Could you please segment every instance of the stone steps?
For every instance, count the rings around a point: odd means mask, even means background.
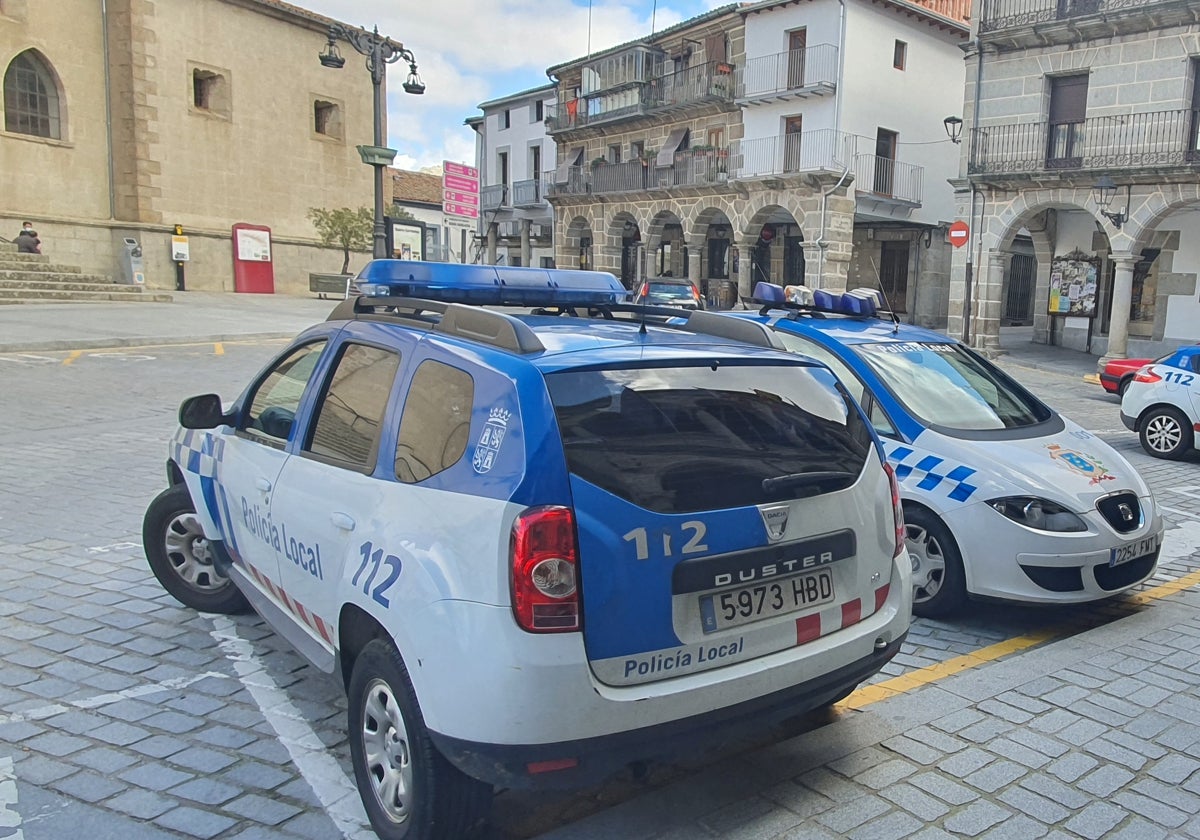
[[[43,287],[57,287],[61,284],[84,283],[107,285],[115,285],[107,275],[83,274],[82,272],[72,273],[13,271],[0,270],[0,283],[19,283]]]
[[[70,274],[77,274],[82,272],[81,267],[74,265],[48,262],[48,258],[41,255],[22,255],[40,257],[40,261],[9,259],[19,255],[7,254],[0,254],[0,271],[14,271],[43,272]]]
[[[99,301],[142,302],[172,302],[173,298],[169,293],[145,292],[139,287],[109,285],[107,291],[85,291],[50,288],[18,289],[0,288],[0,305],[43,303],[58,302],[63,303]]]
[[[65,275],[51,282],[36,278],[7,277],[0,273],[0,289],[33,290],[52,289],[66,291],[142,291],[142,287],[129,285],[113,284],[109,278],[96,275]]]

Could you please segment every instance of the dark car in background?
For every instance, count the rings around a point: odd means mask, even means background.
[[[636,287],[632,296],[632,302],[638,304],[661,305],[674,306],[692,309],[706,309],[704,300],[696,285],[689,280],[681,278],[664,278],[645,279]]]

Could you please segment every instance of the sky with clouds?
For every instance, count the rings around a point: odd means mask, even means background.
[[[588,54],[589,36],[592,52],[651,33],[724,4],[723,0],[571,0],[291,0],[297,4],[352,25],[374,27],[414,52],[427,92],[421,96],[406,95],[399,86],[408,70],[402,62],[389,68],[389,147],[397,149],[396,167],[414,169],[440,164],[444,159],[474,163],[474,132],[462,122],[478,112],[478,103],[548,83],[545,68]],[[358,58],[350,47],[343,45],[348,70]],[[369,85],[369,78],[363,70],[363,85]]]

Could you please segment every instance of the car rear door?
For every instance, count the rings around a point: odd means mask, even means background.
[[[562,371],[546,376],[565,450],[578,531],[585,645],[594,676],[609,685],[633,685],[716,668],[815,641],[874,613],[885,597],[896,543],[890,492],[874,436],[859,410],[827,369],[808,365],[731,363],[725,360],[667,367]]]

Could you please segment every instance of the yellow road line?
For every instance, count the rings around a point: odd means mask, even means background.
[[[224,345],[220,342],[214,343],[214,355],[220,356],[224,354]]]
[[[63,360],[62,365],[70,365],[82,355],[83,351],[75,350],[77,351],[71,351],[67,358]]]
[[[987,664],[1003,657],[1067,635],[1071,632],[1071,628],[1059,625],[1005,640],[969,653],[874,684],[862,686],[835,707],[841,710],[857,710],[891,697],[908,692],[961,672]],[[1141,606],[1193,587],[1200,584],[1200,571],[1196,571],[1175,580],[1164,583],[1145,591],[1128,595],[1123,604],[1129,606]]]

